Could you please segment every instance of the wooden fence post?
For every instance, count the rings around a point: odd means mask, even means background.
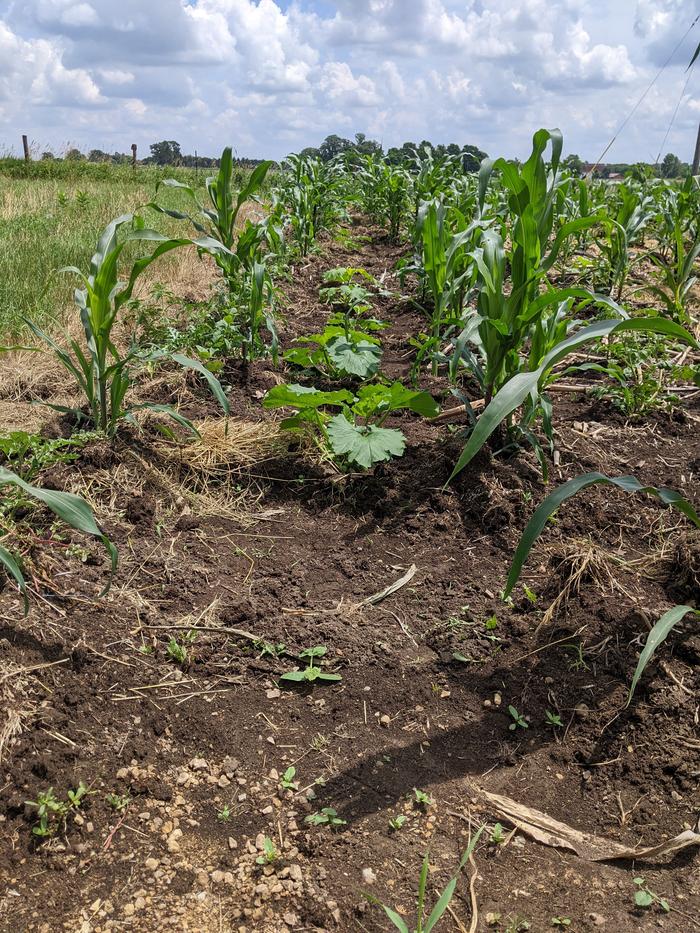
[[[136,168],[137,152],[137,143],[136,145],[135,143],[131,145],[132,155],[132,168]]]
[[[30,162],[31,158],[27,135],[22,134],[22,138],[25,161]]]

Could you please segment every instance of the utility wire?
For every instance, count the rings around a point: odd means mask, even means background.
[[[666,143],[674,123],[679,110],[694,68],[695,62],[693,62],[688,72],[675,108],[658,153],[654,164],[657,166]]]
[[[593,173],[612,146],[622,131],[631,119],[646,98],[648,94],[668,65],[693,28],[700,20],[700,14],[693,21],[677,44],[671,52],[630,112],[620,125],[610,141],[598,158],[596,162],[587,174],[589,177]]]

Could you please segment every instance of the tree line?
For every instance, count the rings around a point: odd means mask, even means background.
[[[364,133],[356,133],[353,141],[335,134],[328,135],[318,147],[305,147],[300,154],[328,161],[339,155],[350,157],[368,155],[383,156],[391,164],[402,164],[411,160],[417,151],[427,152],[438,158],[448,156],[461,157],[464,172],[476,172],[487,154],[475,145],[435,144],[427,140],[403,143],[401,147],[390,147],[385,152],[380,142],[367,138]],[[604,178],[629,174],[646,177],[683,178],[690,174],[690,166],[673,153],[668,153],[660,164],[636,163],[602,163],[595,167],[595,175]],[[219,158],[183,153],[180,144],[173,139],[151,143],[149,157],[139,160],[140,164],[149,165],[218,168]],[[65,161],[85,161],[97,163],[129,164],[132,160],[131,154],[119,152],[108,153],[99,149],[91,149],[86,155],[76,148],[70,148],[64,155]],[[574,153],[567,156],[562,164],[574,174],[584,176],[593,166]],[[253,167],[263,160],[237,157],[234,162],[240,167]],[[43,160],[56,158],[50,151],[42,154]]]

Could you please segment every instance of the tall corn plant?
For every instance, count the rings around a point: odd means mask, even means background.
[[[233,187],[233,159],[231,147],[223,149],[217,174],[206,179],[206,189],[209,200],[209,206],[201,204],[195,190],[190,186],[174,179],[165,179],[157,185],[156,194],[160,185],[185,191],[197,209],[196,215],[176,210],[167,209],[153,202],[150,206],[168,216],[189,221],[199,233],[203,234],[211,245],[201,245],[200,249],[211,254],[222,272],[227,291],[228,311],[241,332],[241,350],[244,362],[267,352],[267,348],[260,335],[260,328],[264,324],[271,336],[271,353],[276,356],[277,336],[274,320],[273,288],[266,288],[263,293],[257,284],[261,274],[259,267],[265,262],[266,252],[270,247],[279,248],[280,234],[272,219],[256,223],[247,220],[241,229],[238,218],[244,204],[260,195],[272,162],[264,160],[253,170],[244,186],[237,193]],[[255,326],[250,327],[252,309],[258,307],[261,294],[269,300],[255,317]]]
[[[636,189],[628,184],[618,186],[620,202],[614,214],[601,216],[602,235],[595,238],[603,259],[604,287],[618,302],[621,298],[630,272],[634,264],[640,257],[634,258],[630,248],[640,241],[644,229],[654,214],[654,201],[650,195],[643,195],[642,189]]]
[[[647,288],[663,302],[669,315],[678,322],[689,326],[693,324],[689,300],[690,291],[697,280],[695,263],[700,256],[700,231],[696,235],[697,239],[686,248],[680,219],[677,219],[673,229],[672,250],[669,259],[654,253],[650,257],[658,269],[658,281]]]
[[[361,196],[361,204],[365,212],[376,222],[388,228],[389,236],[394,240],[398,239],[408,206],[409,174],[403,167],[391,165],[378,157],[369,155],[364,158],[358,172]]]
[[[341,169],[339,164],[301,155],[292,154],[287,157],[284,172],[275,193],[279,208],[284,218],[291,226],[292,238],[301,257],[308,255],[319,233],[333,225],[339,214],[338,189],[341,179]]]
[[[167,406],[146,403],[130,407],[126,401],[134,365],[141,356],[136,348],[122,356],[111,337],[121,308],[131,297],[138,278],[152,262],[173,249],[189,245],[209,251],[225,250],[221,243],[205,237],[197,240],[167,238],[156,231],[144,228],[142,218],[127,213],[111,221],[101,234],[87,274],[75,267],[66,267],[58,271],[78,275],[84,287],[73,292],[83,330],[84,342],[68,337],[68,349],[64,348],[32,321],[26,322],[33,332],[51,348],[61,363],[76,381],[87,402],[88,414],[81,410],[52,405],[54,409],[72,414],[80,420],[88,419],[98,430],[113,435],[120,420],[139,408],[148,408],[165,413],[183,425],[190,425],[179,413]],[[136,260],[133,264],[127,281],[121,281],[118,276],[119,260],[126,245],[135,241],[143,241],[157,244],[151,253]],[[171,353],[171,359],[202,374],[224,409],[228,411],[228,402],[218,381],[197,360]],[[120,228],[129,226],[126,235],[119,238]],[[157,353],[150,356],[151,361],[164,355]]]
[[[581,288],[554,289],[546,279],[566,239],[595,224],[597,216],[582,217],[555,226],[562,136],[558,130],[536,132],[531,156],[522,167],[503,160],[483,164],[481,174],[482,203],[484,187],[494,170],[500,171],[503,184],[507,191],[510,215],[508,247],[497,230],[486,230],[474,257],[479,272],[477,312],[470,316],[456,344],[455,355],[472,370],[481,383],[487,405],[451,475],[456,476],[484,445],[487,439],[505,423],[510,436],[500,440],[510,444],[522,434],[534,445],[546,474],[546,461],[530,425],[540,411],[545,417],[545,430],[551,440],[550,403],[541,393],[551,379],[553,367],[579,346],[624,330],[643,330],[659,333],[695,344],[694,338],[679,326],[663,318],[626,319],[626,313],[608,298]],[[610,307],[619,316],[576,329],[577,323],[569,317],[573,299]],[[548,170],[542,155],[551,141],[551,162]],[[520,424],[513,425],[513,414],[524,405]],[[508,267],[510,271],[510,288],[505,287]],[[457,369],[453,358],[452,375]]]
[[[462,319],[466,294],[473,281],[474,264],[470,249],[482,226],[480,220],[469,223],[457,210],[451,212],[457,230],[453,231],[445,204],[440,201],[434,200],[420,204],[417,224],[419,251],[417,263],[411,269],[418,273],[423,292],[430,300],[430,307],[427,313],[430,320],[430,334],[428,344],[422,348],[424,355],[428,349],[432,351],[433,361],[433,374],[437,373],[437,353],[443,328],[458,324]]]

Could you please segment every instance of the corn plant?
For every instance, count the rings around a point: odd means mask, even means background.
[[[475,267],[471,251],[475,237],[479,235],[482,225],[481,221],[468,222],[458,211],[449,211],[443,202],[435,200],[421,203],[418,213],[416,231],[418,246],[416,261],[402,270],[402,276],[411,270],[418,275],[422,292],[429,300],[425,313],[429,320],[429,333],[418,345],[417,366],[427,357],[432,357],[433,374],[437,373],[439,357],[438,352],[444,330],[448,331],[462,320],[466,296],[474,278]]]
[[[116,549],[104,532],[97,524],[91,508],[83,498],[72,493],[42,488],[26,481],[20,476],[4,467],[0,467],[0,486],[14,486],[30,497],[44,504],[62,521],[74,529],[97,538],[102,542],[110,557],[112,575],[116,569],[118,557]],[[0,544],[0,564],[16,582],[24,601],[25,615],[29,606],[26,581],[18,558]]]
[[[522,167],[503,160],[482,165],[480,185],[499,169],[508,197],[511,220],[508,247],[499,231],[490,229],[483,232],[480,247],[473,252],[479,275],[476,313],[470,314],[456,343],[450,372],[455,379],[460,362],[465,364],[478,379],[487,404],[451,476],[456,476],[481,448],[489,436],[506,422],[509,437],[501,437],[502,443],[513,443],[518,436],[525,437],[535,448],[546,476],[546,463],[542,448],[529,426],[540,412],[552,446],[551,405],[542,392],[554,378],[553,367],[579,346],[623,330],[652,331],[696,345],[693,337],[677,324],[661,317],[628,319],[625,311],[609,298],[578,287],[553,289],[547,277],[565,240],[596,223],[598,216],[583,217],[555,226],[559,182],[558,167],[562,144],[560,131],[539,130],[533,138],[533,153]],[[618,317],[581,327],[570,315],[572,300],[578,299],[581,306],[593,303],[617,311]],[[549,141],[552,147],[549,171],[542,156]],[[525,405],[519,425],[513,425],[513,412]],[[510,269],[510,288],[506,277]]]
[[[341,167],[334,162],[325,163],[316,158],[292,154],[287,157],[285,169],[275,194],[278,212],[290,224],[292,238],[301,256],[306,256],[313,246],[319,233],[332,226],[339,214],[338,189],[341,179]]]
[[[482,825],[471,839],[460,861],[456,872],[442,891],[429,914],[427,912],[426,896],[428,879],[430,868],[428,852],[424,857],[419,877],[417,900],[417,915],[413,933],[431,933],[435,928],[447,910],[454,895],[460,874],[475,849],[484,828]],[[386,916],[399,933],[412,933],[405,920],[394,910],[374,896],[365,894],[366,899],[372,904],[382,908]]]
[[[644,485],[634,476],[611,477],[595,472],[578,476],[564,483],[542,501],[533,514],[524,531],[516,548],[503,595],[504,600],[510,596],[521,575],[523,567],[535,542],[552,516],[562,504],[582,491],[594,485],[612,486],[629,493],[644,493],[656,497],[664,506],[674,508],[691,521],[696,527],[700,528],[700,518],[691,503],[677,491],[669,488]],[[678,623],[687,615],[692,613],[700,617],[700,611],[688,606],[677,606],[663,614],[650,631],[633,676],[626,705],[629,705],[639,680],[658,647]]]
[[[696,240],[686,248],[680,219],[677,219],[673,227],[672,252],[670,258],[666,259],[659,255],[652,253],[651,258],[659,271],[658,282],[648,287],[649,291],[659,298],[665,306],[669,315],[677,322],[690,326],[693,322],[688,300],[690,292],[697,279],[695,272],[695,263],[700,255],[700,232],[697,236]]]
[[[156,195],[160,186],[182,190],[193,202],[197,210],[196,215],[163,207],[154,202],[150,206],[160,212],[177,219],[188,220],[205,239],[198,242],[199,249],[212,255],[222,273],[227,291],[228,305],[227,314],[231,315],[241,333],[241,351],[244,362],[266,353],[267,349],[259,335],[263,323],[271,336],[271,353],[276,357],[277,337],[274,321],[274,292],[269,274],[259,268],[265,263],[265,251],[271,246],[280,247],[280,233],[272,219],[256,224],[247,219],[240,230],[238,220],[243,204],[259,195],[272,162],[265,161],[256,166],[239,192],[233,191],[233,160],[231,147],[226,147],[222,154],[217,175],[205,179],[210,206],[202,206],[194,188],[175,179],[165,179],[157,184]]]
[[[631,247],[639,241],[654,212],[652,196],[644,195],[627,184],[619,186],[620,203],[616,211],[612,214],[608,205],[608,213],[601,218],[602,235],[595,238],[603,260],[602,270],[605,290],[619,302],[633,265],[640,260],[642,256],[632,257]]]
[[[50,347],[66,370],[73,376],[87,403],[87,415],[83,410],[54,405],[50,407],[91,423],[97,429],[112,436],[122,418],[132,417],[134,411],[145,408],[164,413],[185,426],[191,426],[178,412],[168,406],[152,404],[128,405],[126,395],[132,380],[134,365],[143,358],[137,348],[122,356],[111,338],[120,310],[131,297],[137,280],[147,267],[159,257],[173,249],[188,245],[212,251],[225,250],[222,245],[206,237],[197,240],[171,239],[144,227],[141,217],[125,214],[110,222],[101,234],[87,274],[75,267],[67,267],[58,271],[78,275],[85,287],[74,291],[75,301],[79,310],[85,343],[73,338],[68,338],[69,349],[65,349],[33,322],[26,321],[34,333]],[[143,241],[157,244],[151,253],[136,260],[132,265],[128,281],[120,281],[118,274],[119,259],[126,245],[135,241]],[[177,354],[167,354],[174,361],[203,375],[222,407],[228,412],[228,402],[218,381],[199,361]],[[162,358],[166,353],[156,352],[149,355],[150,360]],[[127,234],[120,239],[118,235],[121,227],[128,227]]]
[[[375,156],[369,155],[364,158],[358,173],[361,193],[361,204],[365,213],[377,223],[387,227],[389,235],[393,240],[398,240],[402,225],[408,208],[409,173],[402,166],[394,166]]]
[[[548,382],[557,377],[552,375],[552,368],[578,348],[596,340],[626,331],[643,331],[677,339],[696,347],[700,345],[688,332],[667,318],[642,318],[601,320],[576,330],[549,350],[536,368],[519,372],[512,376],[493,397],[478,420],[452,473],[450,479],[458,475],[482,448],[491,435],[523,405],[527,403],[521,431],[527,431],[527,437],[539,452],[536,440],[528,427],[542,403],[542,392]],[[540,455],[540,463],[545,471],[544,460]],[[548,400],[544,396],[544,404],[549,407]]]

